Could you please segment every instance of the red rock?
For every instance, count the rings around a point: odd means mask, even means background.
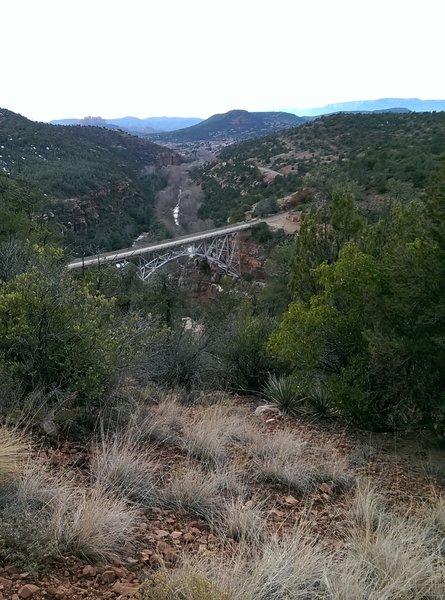
[[[26,584],[20,588],[18,592],[19,599],[20,598],[26,599],[32,597],[33,594],[40,590],[41,589],[37,586],[32,584]]]
[[[188,543],[194,541],[194,535],[191,533],[188,532],[184,534],[182,538],[184,542]]]
[[[5,590],[10,590],[12,586],[12,581],[3,577],[0,577],[0,586],[2,586],[2,589]]]
[[[111,567],[110,570],[111,570],[116,574],[117,578],[119,578],[121,579],[127,576],[129,572],[127,568],[123,567]]]
[[[107,570],[102,573],[101,578],[102,582],[108,584],[113,583],[116,579],[116,573],[112,570]]]
[[[165,530],[160,529],[156,529],[154,532],[157,538],[161,538],[165,537],[169,535],[169,532]]]
[[[326,501],[330,501],[332,497],[327,494],[323,493],[321,496],[322,499]]]
[[[85,577],[95,577],[97,574],[97,569],[94,567],[90,565],[86,565],[83,569],[82,572],[82,576]]]
[[[295,505],[299,503],[298,499],[297,499],[291,495],[287,496],[284,501],[286,502],[284,503],[291,505]]]
[[[332,495],[333,493],[333,491],[330,485],[324,482],[325,483],[320,484],[319,489],[322,492],[326,494]]]
[[[111,590],[123,596],[130,596],[136,593],[139,587],[139,584],[133,584],[121,582],[116,582]]]
[[[173,531],[170,535],[171,538],[174,539],[178,539],[182,537],[182,532],[178,531]]]
[[[69,593],[67,589],[63,586],[58,586],[54,591],[53,595],[57,598],[65,598]]]

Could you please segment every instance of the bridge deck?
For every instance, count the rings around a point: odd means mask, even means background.
[[[268,223],[272,226],[277,223],[277,217],[282,223],[288,213],[282,213],[279,215],[274,215],[264,218],[255,218],[250,221],[212,229],[182,236],[138,247],[134,247],[86,257],[72,261],[67,266],[68,270],[82,269],[80,268],[106,263],[115,263],[123,261],[133,257],[188,244],[192,244],[198,241],[249,229],[260,222],[264,222]]]
[[[225,235],[248,229],[252,227],[259,222],[258,218],[251,221],[240,224],[208,230],[194,234],[190,234],[167,240],[146,245],[139,247],[134,247],[106,253],[94,256],[89,256],[71,262],[66,266],[70,270],[79,269],[83,267],[95,265],[109,262],[114,263],[152,252],[190,244],[202,240]]]

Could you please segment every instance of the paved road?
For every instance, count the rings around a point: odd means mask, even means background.
[[[223,235],[249,229],[258,223],[263,221],[275,227],[278,219],[282,222],[286,221],[287,212],[280,215],[274,215],[259,219],[257,218],[247,222],[213,229],[186,235],[171,239],[142,246],[119,250],[94,256],[90,256],[70,262],[67,266],[69,270],[80,269],[84,267],[106,263],[117,263],[133,257],[153,252],[187,244],[193,244],[193,242],[214,237],[216,234]]]

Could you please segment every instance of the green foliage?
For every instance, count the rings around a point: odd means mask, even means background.
[[[254,214],[255,217],[263,217],[278,212],[279,208],[276,198],[264,198],[257,203],[255,207]]]
[[[275,246],[265,264],[266,281],[264,286],[257,295],[257,305],[261,312],[271,317],[280,316],[286,309],[291,300],[291,296],[288,284],[290,267],[295,251],[295,245],[287,241]]]
[[[308,301],[311,296],[319,291],[316,272],[316,268],[324,262],[330,264],[336,260],[342,247],[350,240],[358,239],[364,227],[364,222],[356,205],[354,196],[351,186],[338,184],[333,186],[327,191],[325,200],[321,209],[306,217],[303,222],[298,236],[295,241],[295,250],[291,269],[290,288],[296,298]]]
[[[155,217],[154,204],[156,194],[165,184],[165,178],[157,167],[161,165],[164,153],[173,161],[179,159],[174,152],[145,140],[119,131],[98,127],[58,126],[34,122],[0,108],[0,122],[3,136],[0,166],[10,177],[31,183],[44,193],[42,205],[48,217],[60,224],[66,238],[66,244],[80,253],[91,254],[98,250],[109,250],[130,245],[136,236],[143,231],[151,231],[155,237],[166,237],[166,233]],[[14,215],[15,227],[22,230],[27,228],[27,222],[23,213]],[[21,191],[20,207],[28,199]],[[5,228],[11,218],[7,215]],[[0,180],[0,203],[2,185]]]
[[[300,388],[297,383],[294,377],[290,376],[282,376],[271,375],[268,380],[262,391],[265,397],[282,412],[288,414],[295,414],[303,410],[305,399]]]
[[[332,263],[325,262],[315,268],[309,263],[307,271],[313,275],[316,288],[306,301],[300,300],[290,304],[277,331],[270,338],[269,347],[276,354],[286,359],[294,371],[307,381],[312,376],[323,379],[326,386],[326,396],[338,412],[363,426],[378,428],[397,427],[423,423],[435,423],[443,412],[445,375],[445,312],[443,306],[443,283],[445,275],[444,231],[441,216],[445,199],[444,188],[445,168],[442,168],[424,206],[415,201],[404,208],[398,203],[387,222],[367,231],[363,239],[356,233],[356,241],[348,241]],[[317,240],[314,236],[306,248],[314,249]],[[347,234],[348,227],[346,223],[337,229]]]
[[[218,336],[214,337],[213,351],[219,360],[221,381],[227,386],[235,391],[247,392],[260,391],[269,377],[269,373],[279,369],[279,362],[267,355],[265,343],[273,327],[273,322],[269,319],[240,312],[227,320],[223,323]]]
[[[206,194],[201,210],[202,216],[219,219],[214,223],[223,224],[227,216],[239,208],[247,210],[256,203],[271,197],[279,199],[310,186],[312,195],[318,191],[323,192],[322,180],[328,172],[330,181],[334,175],[343,180],[354,181],[359,191],[358,199],[374,222],[385,212],[388,200],[394,199],[404,202],[423,192],[432,176],[436,161],[445,154],[445,112],[425,113],[338,114],[316,119],[299,127],[265,137],[232,145],[221,151],[217,161],[202,168],[199,178]],[[283,174],[269,183],[264,182],[257,165],[279,171]]]
[[[31,390],[36,387],[74,391],[83,400],[99,398],[104,391],[107,380],[121,360],[130,352],[129,348],[133,335],[132,331],[137,324],[130,319],[116,319],[115,303],[72,279],[67,273],[60,269],[46,250],[42,255],[39,265],[7,282],[0,283],[0,361],[7,372],[22,379],[25,388]]]
[[[0,223],[0,245],[13,237],[22,241],[28,240],[32,242],[55,240],[55,233],[48,227],[43,214],[44,197],[38,190],[22,181],[17,181],[6,175],[0,175],[0,212],[2,216]]]

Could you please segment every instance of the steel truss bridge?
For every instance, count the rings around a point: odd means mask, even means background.
[[[260,220],[254,219],[245,223],[210,230],[144,246],[84,257],[68,264],[68,269],[72,270],[95,266],[99,269],[102,264],[124,264],[131,259],[137,259],[139,263],[138,274],[142,280],[146,280],[156,271],[168,263],[183,257],[200,257],[217,266],[225,273],[233,277],[240,277],[239,232],[252,228]]]

